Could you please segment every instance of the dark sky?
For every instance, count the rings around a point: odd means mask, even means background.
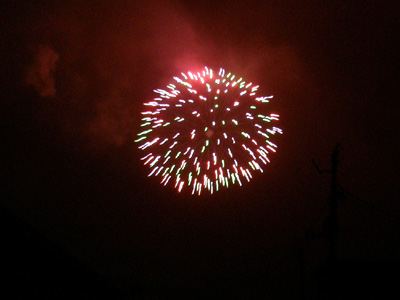
[[[398,1],[102,1],[90,1],[39,1],[5,5],[1,13],[1,71],[3,85],[1,124],[3,156],[1,165],[6,196],[0,203],[89,266],[120,286],[144,285],[190,287],[201,289],[215,289],[222,284],[226,290],[245,280],[255,282],[252,289],[261,289],[266,296],[296,299],[298,284],[297,250],[304,246],[310,285],[313,272],[325,262],[327,251],[326,242],[304,240],[306,230],[320,231],[324,219],[329,213],[330,176],[319,175],[312,163],[313,158],[322,169],[329,169],[332,149],[339,142],[338,180],[345,197],[339,201],[339,233],[337,245],[337,259],[400,262],[399,150],[398,53]],[[261,93],[275,95],[270,107],[281,115],[279,126],[285,133],[277,139],[278,149],[265,172],[243,187],[226,190],[212,196],[193,197],[159,185],[157,179],[147,178],[147,170],[141,166],[139,150],[133,141],[139,128],[142,103],[152,97],[152,89],[164,87],[172,76],[205,65],[218,69],[222,67],[259,84]]]

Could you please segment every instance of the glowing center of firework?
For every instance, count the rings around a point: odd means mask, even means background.
[[[243,179],[250,181],[253,171],[263,172],[262,165],[266,165],[269,161],[269,152],[276,152],[277,147],[271,140],[276,133],[282,133],[281,129],[269,126],[280,117],[276,114],[266,114],[264,107],[273,96],[255,96],[259,87],[246,82],[221,68],[218,74],[214,74],[212,69],[205,68],[200,72],[194,73],[190,72],[181,73],[182,77],[174,77],[175,82],[167,85],[167,89],[158,89],[154,91],[157,95],[153,100],[144,104],[149,110],[142,112],[142,126],[144,130],[138,134],[137,142],[141,142],[139,148],[147,153],[142,158],[144,165],[148,165],[151,170],[149,176],[160,176],[162,184],[166,185],[172,180],[179,192],[186,186],[191,186],[192,192],[200,194],[202,189],[206,189],[211,193],[218,191],[221,186],[227,187],[231,184],[242,184]]]
[[[211,138],[213,136],[214,132],[213,130],[209,130],[206,132],[206,136],[209,138]]]

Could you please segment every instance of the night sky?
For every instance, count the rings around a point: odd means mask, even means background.
[[[330,170],[332,149],[338,144],[339,226],[337,260],[400,264],[400,173],[398,71],[399,10],[397,1],[89,1],[21,1],[4,5],[0,16],[2,93],[1,120],[3,197],[1,205],[133,298],[139,289],[143,298],[178,290],[208,294],[229,292],[234,294],[276,299],[299,299],[300,281],[299,252],[304,250],[305,294],[312,298],[315,294],[315,272],[327,262],[327,242],[322,238],[311,239],[312,233],[322,232],[324,220],[329,214],[330,174],[319,174],[312,160],[323,170]],[[275,139],[279,149],[271,158],[271,164],[242,187],[234,186],[211,196],[193,196],[159,184],[158,178],[147,177],[148,172],[139,159],[142,154],[134,141],[140,129],[142,104],[152,98],[154,89],[165,87],[177,73],[200,69],[205,65],[217,70],[221,67],[260,85],[260,94],[275,96],[268,107],[280,115],[279,126],[285,133]]]

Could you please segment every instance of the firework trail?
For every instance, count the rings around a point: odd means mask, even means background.
[[[167,89],[155,89],[156,97],[151,101],[144,103],[146,110],[142,112],[142,130],[138,135],[136,142],[140,143],[139,149],[143,150],[146,154],[141,159],[145,165],[150,168],[149,176],[161,176],[161,184],[173,183],[179,192],[186,186],[191,187],[192,193],[200,194],[203,189],[211,193],[223,187],[227,188],[232,184],[242,185],[243,180],[250,181],[254,171],[263,172],[262,166],[269,164],[269,154],[276,151],[277,146],[271,141],[277,133],[281,134],[282,130],[271,125],[278,120],[279,114],[265,114],[265,105],[274,96],[256,96],[258,87],[239,78],[221,68],[218,73],[214,73],[212,69],[205,67],[202,71],[194,73],[190,72],[182,73],[180,77],[173,77],[174,82],[167,85]]]

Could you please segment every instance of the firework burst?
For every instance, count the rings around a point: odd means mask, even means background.
[[[194,73],[190,72],[183,73],[178,77],[173,77],[174,82],[167,85],[166,89],[155,89],[156,97],[151,101],[144,103],[146,109],[142,113],[142,130],[138,135],[136,142],[140,143],[139,149],[146,153],[141,159],[144,164],[150,168],[149,176],[157,176],[161,178],[161,184],[167,185],[172,183],[179,192],[185,187],[190,187],[193,193],[200,194],[204,190],[213,193],[223,187],[227,188],[233,184],[243,185],[243,181],[250,181],[254,171],[263,172],[263,166],[269,164],[269,154],[276,151],[277,145],[271,141],[277,133],[281,134],[282,130],[271,125],[278,120],[279,114],[265,114],[265,105],[273,96],[256,96],[258,87],[239,78],[221,68],[218,73],[214,73],[212,69],[205,67],[202,71]]]

